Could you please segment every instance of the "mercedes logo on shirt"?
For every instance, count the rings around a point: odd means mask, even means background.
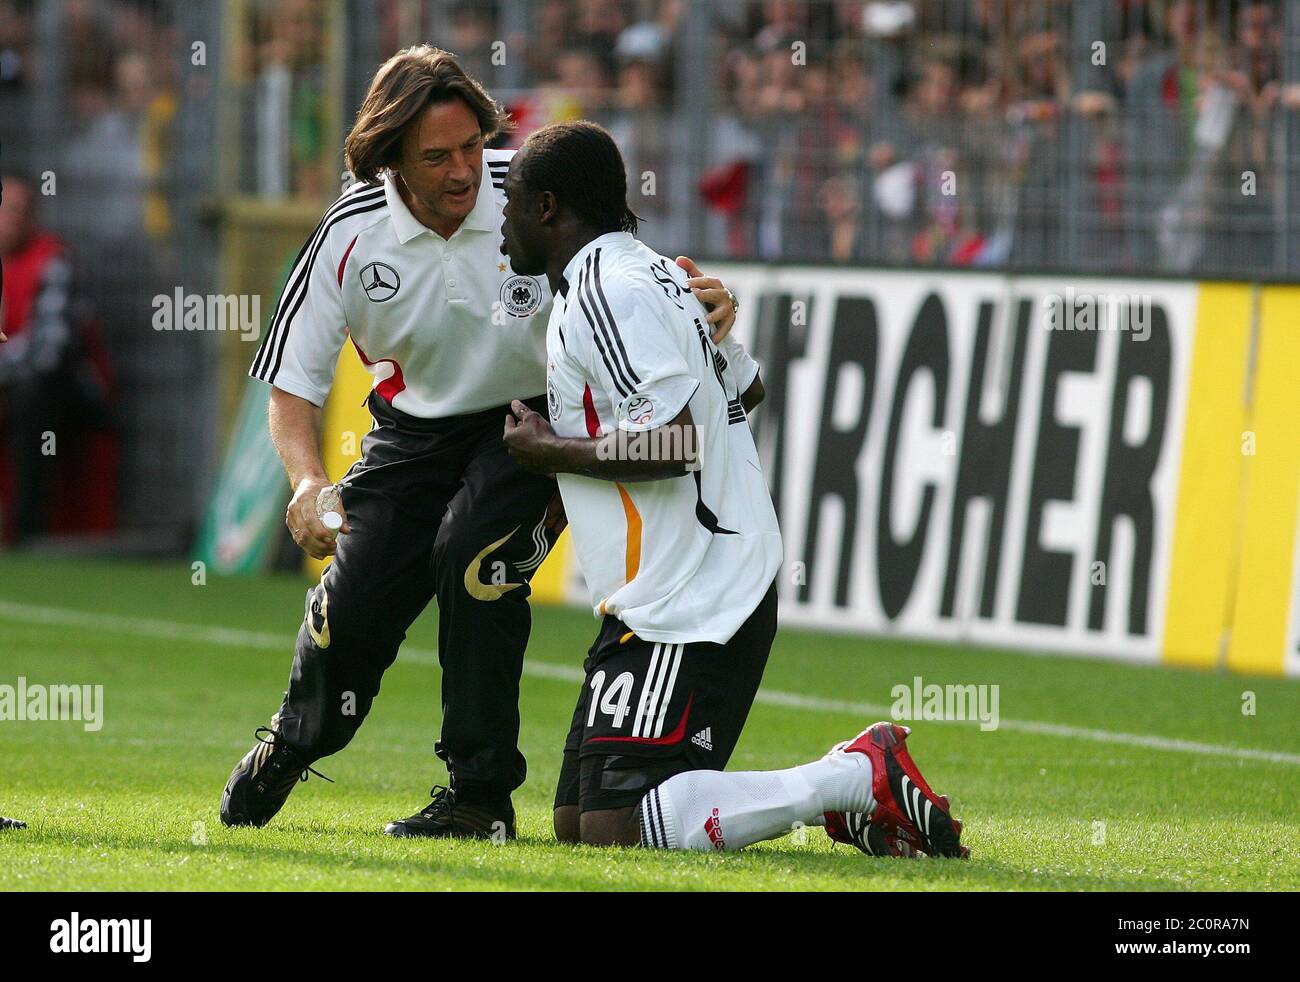
[[[364,267],[360,272],[361,282],[366,295],[372,302],[381,303],[391,299],[399,289],[400,283],[400,278],[395,270],[390,266],[381,262],[372,262]]]

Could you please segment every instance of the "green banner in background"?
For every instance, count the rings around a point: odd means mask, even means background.
[[[269,437],[266,410],[270,389],[259,381],[249,379],[240,404],[237,421],[195,546],[195,559],[204,562],[210,571],[233,574],[258,573],[266,569],[274,553],[276,535],[282,526],[289,491],[282,467]]]

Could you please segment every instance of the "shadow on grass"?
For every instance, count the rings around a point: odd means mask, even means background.
[[[995,860],[873,859],[845,847],[798,847],[778,843],[731,854],[672,853],[562,845],[544,837],[525,837],[510,844],[391,839],[372,829],[301,820],[270,830],[218,830],[204,846],[165,836],[99,830],[100,835],[37,824],[5,840],[15,856],[26,849],[62,849],[61,862],[76,866],[75,851],[112,849],[139,855],[143,861],[111,888],[162,890],[266,890],[302,888],[302,879],[325,879],[333,890],[465,889],[474,890],[875,890],[1120,890],[1159,891],[1183,889],[1186,885],[1158,875],[1121,877],[1061,871],[1038,873]],[[197,856],[226,865],[232,860],[247,864],[250,870],[176,869],[173,861]],[[210,880],[221,875],[231,881],[225,886]]]

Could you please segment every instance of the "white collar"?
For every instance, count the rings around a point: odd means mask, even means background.
[[[386,171],[384,177],[384,191],[392,222],[399,242],[404,245],[421,234],[436,234],[415,217],[402,199],[392,171]],[[481,181],[474,206],[457,230],[490,231],[498,230],[490,185]]]
[[[616,231],[602,234],[589,241],[577,251],[566,266],[562,274],[563,282],[567,290],[567,285],[571,283],[576,276],[579,268],[596,249],[604,246],[628,242],[634,240],[630,232]]]

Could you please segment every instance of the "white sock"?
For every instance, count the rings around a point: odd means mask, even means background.
[[[780,771],[723,772],[719,771],[692,771],[676,775],[647,794],[639,806],[642,844],[649,847],[686,850],[741,849],[752,843],[784,835],[799,825],[823,825],[825,811],[870,812],[875,805],[871,794],[872,768],[867,755],[836,751],[815,762]]]

